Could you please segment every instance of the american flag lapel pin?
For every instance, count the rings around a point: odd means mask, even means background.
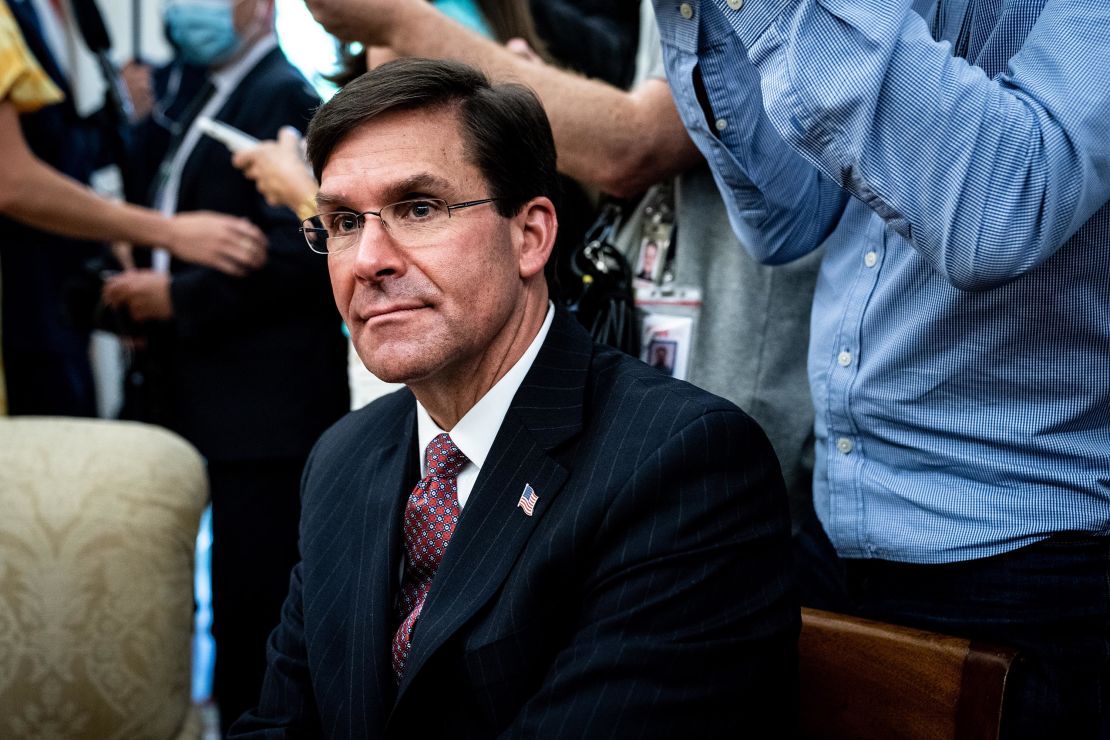
[[[526,484],[518,502],[517,507],[522,509],[527,516],[533,516],[535,506],[539,498],[530,484]]]

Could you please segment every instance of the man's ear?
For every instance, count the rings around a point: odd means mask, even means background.
[[[545,265],[553,250],[558,226],[555,208],[550,198],[540,196],[533,199],[524,205],[513,221],[518,230],[519,238],[519,268],[521,278],[527,279],[543,273]]]

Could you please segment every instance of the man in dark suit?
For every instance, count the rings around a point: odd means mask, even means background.
[[[775,455],[758,426],[732,404],[593,342],[574,320],[550,303],[544,273],[556,232],[554,147],[547,119],[535,95],[520,86],[492,86],[482,74],[460,63],[405,59],[384,65],[351,83],[317,113],[308,132],[309,155],[321,183],[318,215],[304,225],[313,249],[327,254],[332,287],[361,359],[376,376],[408,386],[344,418],[323,436],[308,459],[302,483],[301,553],[279,627],[270,638],[268,672],[259,708],[240,719],[231,734],[238,737],[572,737],[783,736],[792,730],[799,614],[791,589],[786,499]]]
[[[216,642],[215,692],[225,726],[257,701],[265,667],[265,638],[277,623],[290,572],[297,559],[298,488],[306,455],[320,433],[349,409],[345,340],[328,284],[326,267],[306,248],[291,210],[267,206],[251,182],[232,166],[226,146],[198,132],[194,118],[204,114],[261,139],[274,138],[282,125],[304,128],[319,99],[278,48],[273,32],[273,0],[227,2],[227,15],[213,17],[214,3],[180,27],[196,29],[203,22],[231,24],[238,39],[214,58],[202,57],[210,64],[212,85],[203,91],[167,156],[169,179],[163,184],[159,206],[178,210],[209,209],[248,218],[264,232],[269,242],[268,262],[262,269],[243,277],[232,277],[211,269],[174,261],[168,273],[151,270],[130,271],[110,280],[105,294],[114,302],[126,305],[135,318],[163,322],[151,339],[162,344],[166,391],[163,422],[193,442],[207,459],[213,510],[213,632]],[[207,47],[189,47],[194,35],[181,33],[178,42],[197,62]],[[197,38],[224,38],[215,26]],[[181,9],[192,4],[178,1],[169,7]]]

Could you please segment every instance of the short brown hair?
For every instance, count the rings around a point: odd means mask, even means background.
[[[307,153],[318,181],[332,152],[346,136],[371,119],[391,111],[437,108],[456,108],[466,154],[484,176],[501,216],[512,216],[534,197],[545,196],[556,202],[559,192],[555,148],[549,122],[540,101],[530,89],[516,84],[492,84],[481,71],[458,61],[405,58],[386,63],[353,80],[316,112],[307,131]]]

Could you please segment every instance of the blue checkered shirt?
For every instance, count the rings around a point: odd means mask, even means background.
[[[770,263],[790,261],[824,244],[826,252],[815,296],[808,370],[816,409],[817,461],[814,490],[817,513],[841,555],[926,563],[960,561],[1005,552],[1065,530],[1110,533],[1110,0],[941,0],[842,0],[655,0],[667,71],[683,119],[714,170],[736,232],[757,258]]]

